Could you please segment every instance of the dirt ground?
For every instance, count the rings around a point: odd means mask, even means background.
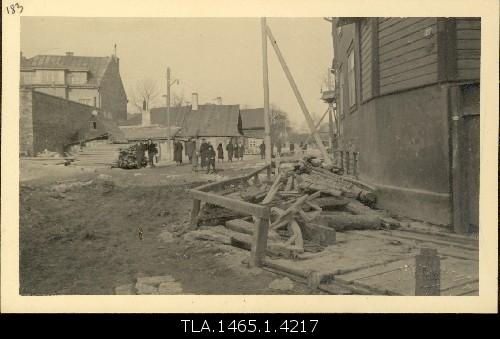
[[[20,294],[25,295],[69,295],[114,294],[116,286],[134,283],[138,277],[169,275],[181,284],[183,293],[202,294],[304,294],[313,293],[303,284],[295,283],[292,288],[286,291],[270,289],[269,284],[281,276],[259,269],[249,269],[242,263],[249,254],[245,251],[207,241],[186,240],[175,233],[187,224],[192,203],[186,191],[192,187],[228,176],[240,175],[261,165],[261,160],[251,158],[242,162],[220,165],[218,175],[207,175],[201,172],[193,174],[190,166],[172,166],[131,170],[78,167],[21,162],[20,197]],[[139,234],[142,229],[142,241]]]

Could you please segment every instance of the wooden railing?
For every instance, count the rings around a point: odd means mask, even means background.
[[[226,208],[253,216],[255,227],[254,229],[251,250],[250,265],[255,266],[261,266],[267,247],[267,237],[270,220],[270,207],[254,204],[239,200],[231,199],[215,193],[215,192],[224,190],[226,186],[238,184],[246,182],[252,178],[259,180],[258,176],[262,171],[267,171],[267,177],[270,178],[271,170],[271,166],[267,165],[246,175],[234,178],[229,178],[224,180],[203,185],[189,190],[189,194],[193,197],[193,207],[191,213],[191,229],[196,229],[198,226],[198,219],[201,206],[201,202],[208,203]]]

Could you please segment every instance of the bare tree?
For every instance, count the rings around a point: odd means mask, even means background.
[[[131,100],[134,106],[135,106],[141,110],[143,109],[143,103],[146,102],[146,108],[149,109],[156,106],[157,102],[160,97],[160,92],[158,87],[157,82],[151,79],[144,79],[137,82],[135,86],[131,88],[130,95]]]

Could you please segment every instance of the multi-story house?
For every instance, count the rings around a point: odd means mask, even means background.
[[[334,49],[333,67],[336,75],[337,108],[340,119],[340,147],[358,156],[358,172],[361,179],[371,182],[379,189],[379,205],[404,215],[438,224],[450,225],[458,232],[476,232],[479,226],[479,108],[481,23],[480,18],[429,18],[332,18],[332,30]]]
[[[119,71],[119,59],[114,55],[107,57],[98,57],[76,56],[71,52],[67,52],[66,55],[38,55],[31,58],[21,57],[21,71],[20,84],[22,88],[30,88],[36,91],[56,96],[83,104],[97,107],[107,114],[111,118],[116,121],[127,119],[127,98]]]

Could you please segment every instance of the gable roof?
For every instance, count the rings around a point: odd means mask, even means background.
[[[187,137],[234,136],[242,136],[242,122],[240,114],[239,105],[219,105],[209,104],[207,105],[199,105],[197,110],[193,111],[191,106],[174,107],[170,108],[170,126],[182,127],[178,135]],[[165,106],[161,108],[155,108],[151,109],[151,124],[167,125],[167,110]]]
[[[151,139],[155,140],[162,139],[167,139],[168,133],[168,128],[163,126],[155,125],[149,126],[118,126],[123,133],[128,141],[142,140]],[[176,127],[170,127],[171,135],[174,136],[179,132],[180,128]]]
[[[88,78],[88,84],[92,84],[99,85],[109,64],[113,57],[92,57],[68,55],[60,56],[62,55],[37,55],[31,58],[21,58],[21,70],[50,69],[60,69],[78,71],[86,71],[90,72],[90,76]]]
[[[264,109],[262,108],[257,108],[253,109],[244,109],[240,110],[243,130],[252,129],[263,129],[265,128],[264,119]]]

